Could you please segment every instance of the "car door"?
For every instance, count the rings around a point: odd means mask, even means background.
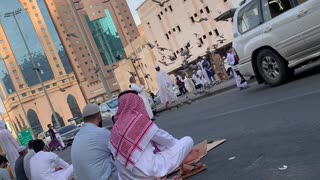
[[[284,4],[281,2],[289,0],[261,0],[261,10],[263,15],[263,19],[265,22],[263,26],[263,40],[266,46],[270,46],[273,48],[288,61],[295,59],[295,56],[299,49],[303,41],[299,35],[299,31],[297,21],[296,10],[289,4]]]
[[[235,17],[236,17],[234,24],[234,35],[233,46],[237,53],[240,59],[240,64],[243,64],[247,62],[251,61],[251,56],[253,52],[257,47],[261,47],[262,42],[261,41],[262,28],[261,23],[261,18],[259,8],[259,0],[253,0],[244,6],[240,11],[236,13]]]
[[[297,13],[296,15],[297,19],[297,23],[299,27],[300,35],[304,41],[303,47],[301,49],[301,56],[306,58],[310,58],[310,56],[317,56],[319,55],[320,47],[320,0],[294,0],[296,4]]]

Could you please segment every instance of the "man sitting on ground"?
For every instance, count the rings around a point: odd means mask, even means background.
[[[150,119],[145,108],[142,100],[135,91],[125,91],[119,95],[119,108],[115,117],[115,124],[111,132],[110,147],[112,153],[115,159],[115,163],[119,172],[119,179],[131,180],[140,179],[158,179],[167,175],[183,164],[189,164],[188,169],[182,167],[181,175],[185,175],[191,173],[196,173],[206,168],[203,164],[192,164],[195,160],[199,158],[199,150],[193,150],[193,140],[189,137],[185,137],[179,140],[175,138],[165,131],[157,127]]]
[[[34,150],[36,154],[32,157],[30,161],[31,179],[34,180],[66,180],[70,178],[73,173],[73,166],[68,164],[54,153],[50,152],[47,152],[48,148],[42,140],[35,140],[33,144]]]
[[[73,143],[71,151],[71,156],[75,174],[77,180],[106,180],[117,179],[117,171],[112,159],[112,155],[110,150],[108,147],[110,136],[110,131],[106,129],[102,128],[102,119],[99,107],[95,104],[88,104],[83,110],[84,123],[79,131],[76,136]]]
[[[15,169],[16,179],[19,180],[27,180],[27,178],[24,168],[24,160],[25,156],[28,152],[26,147],[25,146],[21,146],[17,148],[19,155],[20,155],[16,161],[15,165]]]

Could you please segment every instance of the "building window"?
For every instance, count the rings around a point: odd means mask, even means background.
[[[14,75],[17,75],[17,71],[15,70],[12,71]]]
[[[84,53],[83,55],[82,53],[82,57],[85,57]]]
[[[193,16],[191,17],[190,18],[193,24],[194,22],[195,24],[195,20]]]
[[[169,41],[169,35],[167,34],[165,34],[166,37]]]
[[[39,14],[37,13],[36,12],[35,17],[39,17]]]
[[[62,83],[66,83],[67,81],[68,80],[64,79],[63,78]]]
[[[218,36],[220,35],[220,34],[218,30],[216,28],[214,31],[217,37]]]
[[[19,84],[19,89],[23,89],[24,85],[22,83],[20,86]]]
[[[210,13],[210,10],[208,6],[205,7],[207,13]]]
[[[171,31],[168,31],[168,34],[171,35]]]
[[[166,11],[164,12],[167,12],[167,8],[163,9]]]
[[[93,17],[95,14],[95,12],[92,12]]]
[[[208,37],[205,35],[203,35],[203,39],[206,39]]]
[[[204,13],[203,9],[201,9],[200,12],[201,14]]]
[[[173,32],[177,31],[175,30],[177,29],[173,28]]]
[[[51,84],[55,87],[56,85],[57,87],[57,83],[56,83]]]
[[[58,59],[55,57],[53,57],[53,60],[56,61]]]
[[[59,68],[61,66],[58,64],[56,64],[56,67]]]
[[[26,97],[27,95],[27,93],[22,93],[22,95],[21,93],[22,97]]]
[[[203,44],[204,43],[202,38],[199,38],[200,43]]]
[[[20,83],[20,78],[16,78],[16,81],[19,85]]]
[[[81,42],[78,40],[76,40],[76,44],[79,44]]]
[[[46,85],[45,88],[48,89],[50,88],[50,85]]]
[[[161,17],[158,13],[158,17],[160,21],[161,19]]]
[[[173,9],[171,5],[168,6],[171,12],[173,11]]]
[[[37,91],[41,91],[39,92],[43,91],[43,88],[42,87],[37,89],[39,90]]]
[[[63,75],[63,72],[61,71],[60,70],[59,75]]]
[[[213,35],[212,31],[210,31],[209,34],[211,37]]]
[[[177,28],[180,33],[181,31],[181,29],[179,25],[178,24]]]
[[[194,17],[197,17],[198,16],[196,12],[194,15]]]
[[[86,64],[88,64],[87,60],[85,63]]]
[[[34,94],[37,92],[34,90],[32,90],[31,93]]]

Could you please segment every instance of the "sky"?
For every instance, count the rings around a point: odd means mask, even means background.
[[[136,11],[136,9],[145,1],[143,0],[127,0],[127,2],[129,6],[134,19],[137,25],[139,25],[141,23],[138,15]]]

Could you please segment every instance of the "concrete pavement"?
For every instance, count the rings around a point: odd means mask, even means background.
[[[194,138],[196,143],[206,139],[214,139],[218,137],[222,137],[227,139],[226,143],[211,151],[202,161],[207,164],[208,169],[202,173],[189,179],[209,180],[213,179],[222,180],[317,180],[320,175],[318,170],[320,155],[319,151],[320,145],[320,123],[319,119],[320,115],[320,68],[316,67],[309,71],[300,73],[293,81],[280,87],[272,88],[267,85],[262,85],[252,84],[251,88],[241,91],[236,89],[232,89],[216,95],[201,99],[195,100],[192,104],[183,106],[177,109],[163,112],[156,120],[156,124],[178,138],[188,135]],[[59,153],[65,159],[70,162],[70,148],[64,151]],[[280,170],[285,165],[288,169]]]

